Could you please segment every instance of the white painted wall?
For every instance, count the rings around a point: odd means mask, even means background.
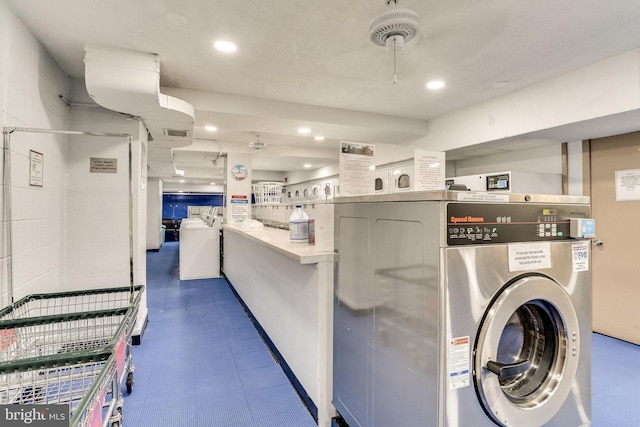
[[[140,121],[127,119],[118,113],[98,107],[91,108],[71,107],[69,114],[69,125],[71,129],[111,133],[132,134],[132,144],[124,137],[70,136],[67,166],[67,272],[66,283],[68,289],[86,289],[130,285],[130,257],[133,256],[133,280],[136,285],[146,285],[146,231],[147,223],[146,130]],[[117,173],[90,173],[90,157],[118,159]],[[139,333],[147,313],[145,293],[142,298],[137,325],[134,329],[134,335]],[[131,254],[129,240],[129,201],[130,187],[133,194],[132,228],[133,250]],[[81,98],[86,92],[82,81],[73,81],[73,98]],[[131,188],[129,177],[131,149]]]
[[[455,176],[461,176],[506,171],[511,171],[526,172],[546,174],[562,174],[562,153],[561,144],[555,144],[527,150],[507,152],[500,154],[456,161]]]
[[[11,137],[12,206],[11,211],[13,218],[13,278],[14,298],[18,299],[27,294],[43,291],[58,291],[63,287],[65,258],[64,249],[65,224],[64,219],[64,205],[66,137],[42,134],[13,133]],[[0,1],[0,95],[1,126],[66,129],[67,109],[57,96],[69,94],[69,80],[40,44],[4,4]],[[0,304],[5,307],[9,302],[9,292],[7,232],[7,225],[3,211],[2,224],[2,238]],[[29,187],[29,150],[36,150],[44,155],[44,174],[43,187]]]
[[[146,190],[147,196],[147,211],[146,234],[146,250],[158,250],[162,245],[160,232],[162,223],[162,203],[163,181],[158,178],[149,178],[147,181],[147,186]]]

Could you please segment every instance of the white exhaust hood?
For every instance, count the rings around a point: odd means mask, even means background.
[[[88,93],[96,103],[105,108],[139,117],[144,121],[151,136],[149,144],[150,151],[157,147],[167,149],[191,145],[193,141],[194,109],[192,105],[180,99],[160,93],[159,59],[158,55],[87,45],[85,49],[85,82]]]

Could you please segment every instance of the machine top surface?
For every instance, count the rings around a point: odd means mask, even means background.
[[[590,204],[590,197],[586,196],[553,195],[533,194],[525,194],[490,192],[454,191],[446,190],[433,190],[435,191],[410,192],[387,194],[377,194],[358,196],[353,196],[339,197],[334,199],[334,204],[349,203],[395,202],[443,201],[472,202],[493,203],[541,203],[574,204]]]

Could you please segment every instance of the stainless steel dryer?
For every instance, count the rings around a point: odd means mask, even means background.
[[[341,417],[350,427],[479,426],[546,426],[573,427],[590,425],[591,412],[590,365],[591,310],[589,261],[590,241],[570,238],[569,218],[589,218],[588,197],[550,196],[439,191],[342,198],[335,204],[337,253],[334,317],[334,378],[333,401]]]

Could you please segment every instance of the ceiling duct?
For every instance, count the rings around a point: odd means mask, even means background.
[[[191,145],[193,141],[194,109],[192,105],[180,99],[160,93],[159,55],[87,45],[85,49],[85,82],[88,93],[96,103],[107,109],[136,116],[143,120],[151,136],[149,148],[173,148]]]

